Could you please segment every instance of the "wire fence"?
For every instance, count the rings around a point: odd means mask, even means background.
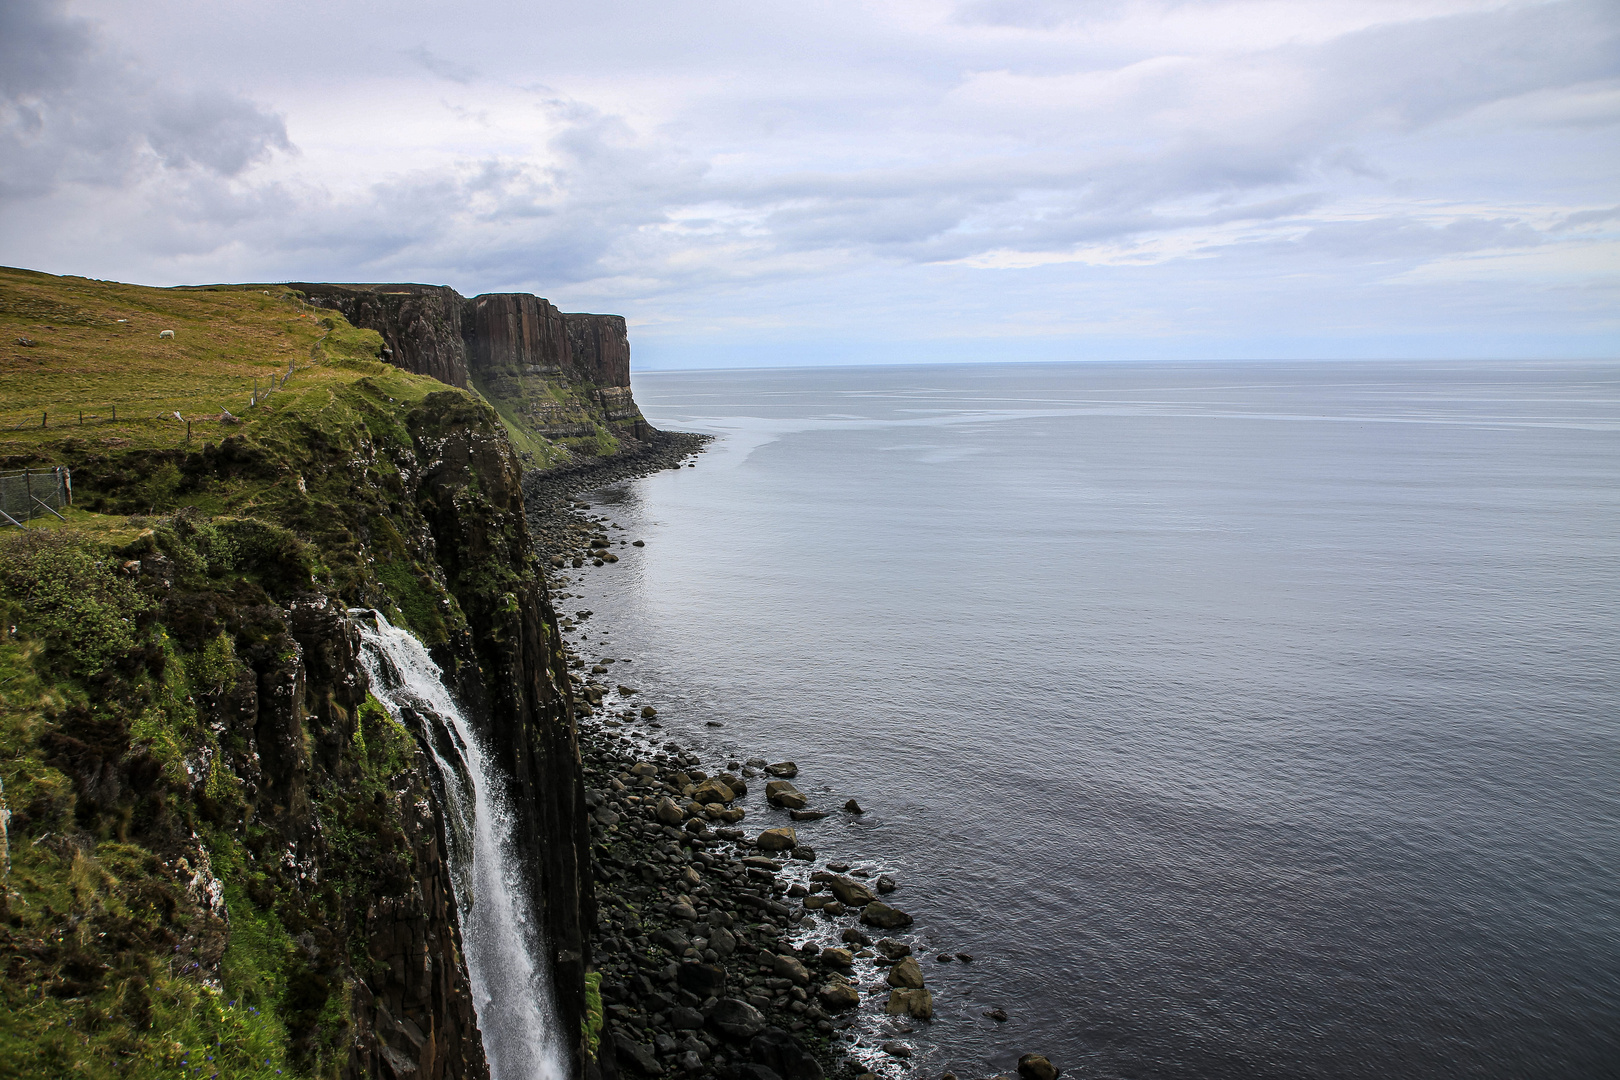
[[[34,517],[49,514],[64,520],[63,512],[72,504],[71,470],[63,465],[51,468],[0,473],[0,527],[25,527]]]
[[[0,424],[0,430],[38,430],[106,424],[151,421],[172,421],[187,425],[207,421],[230,422],[239,419],[226,408],[217,413],[211,412],[187,416],[176,410],[160,411],[153,414],[137,406],[133,409],[126,405],[121,411],[118,405],[96,405],[93,412],[73,406],[59,406],[41,410],[36,421],[31,413],[26,419]],[[290,360],[286,370],[263,379],[253,378],[246,404],[249,409],[265,403],[273,393],[284,388],[295,372],[296,364]]]

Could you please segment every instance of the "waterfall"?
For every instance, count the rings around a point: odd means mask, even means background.
[[[533,924],[527,887],[513,836],[513,817],[503,778],[424,647],[413,635],[388,623],[379,612],[358,611],[363,642],[362,659],[373,693],[395,718],[408,725],[414,716],[437,766],[444,793],[448,857],[476,1013],[492,1080],[562,1080],[566,1073],[566,1054],[561,1047],[542,930]]]

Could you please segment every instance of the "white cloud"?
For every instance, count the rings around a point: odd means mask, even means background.
[[[1456,311],[1512,312],[1524,333],[1589,351],[1613,340],[1583,302],[1493,303],[1520,266],[1533,291],[1552,252],[1579,250],[1586,275],[1603,278],[1620,98],[1620,12],[1603,0],[1201,0],[903,2],[878,8],[835,0],[780,7],[730,1],[538,6],[489,0],[446,19],[441,6],[402,0],[385,17],[363,3],[230,8],[173,0],[142,6],[24,0],[0,14],[0,260],[140,280],[397,277],[448,282],[466,291],[531,288],[569,305],[626,311],[658,342],[699,343],[791,328],[830,339],[864,332],[936,341],[942,326],[960,327],[964,288],[989,334],[996,310],[1019,311],[1019,332],[1063,336],[1133,325],[1140,334],[1259,342],[1316,311],[1334,334],[1382,333],[1365,302],[1352,321],[1329,315],[1375,287],[1383,317],[1442,333]],[[1404,287],[1423,304],[1382,299]],[[1499,271],[1458,272],[1488,259]]]

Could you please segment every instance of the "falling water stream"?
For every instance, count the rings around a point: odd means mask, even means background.
[[[417,719],[442,779],[450,866],[475,1007],[492,1080],[559,1080],[567,1072],[551,994],[541,932],[533,923],[527,888],[513,840],[513,816],[503,780],[426,649],[413,635],[390,624],[379,614],[363,610],[359,623],[364,645],[362,659],[375,696],[404,724]]]

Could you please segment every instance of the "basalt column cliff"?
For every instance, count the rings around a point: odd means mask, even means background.
[[[516,293],[483,294],[468,300],[446,287],[409,284],[340,285],[301,283],[294,285],[312,304],[340,311],[354,326],[377,331],[386,343],[384,358],[401,367],[458,386],[476,389],[496,407],[526,465],[557,468],[580,460],[635,452],[656,434],[640,413],[631,395],[627,327],[622,316],[564,313],[542,297]]]

